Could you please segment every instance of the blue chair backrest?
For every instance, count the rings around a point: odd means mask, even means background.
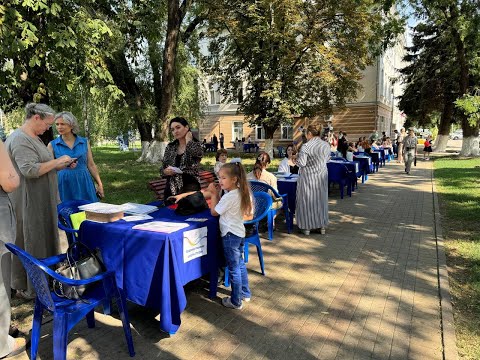
[[[32,283],[38,298],[47,309],[54,311],[55,306],[51,294],[48,281],[45,273],[52,270],[48,268],[37,259],[15,245],[10,243],[6,243],[5,246],[15,255],[20,259]]]
[[[339,181],[344,180],[348,172],[348,168],[345,165],[337,163],[327,163],[328,173],[328,177],[329,181]]]
[[[244,224],[252,224],[256,223],[262,219],[267,216],[267,214],[271,207],[273,202],[272,197],[268,193],[264,192],[253,192],[254,210],[254,216],[252,220],[245,221]]]
[[[84,200],[68,200],[70,201],[65,201],[57,205],[58,221],[63,225],[69,228],[72,228],[72,225],[70,217],[71,214],[79,212],[78,206],[87,204],[92,203],[92,201]]]
[[[278,153],[280,158],[283,157],[285,157],[284,147],[282,146],[278,146],[277,149],[278,149]]]
[[[280,196],[277,190],[276,191],[273,187],[266,183],[262,181],[253,180],[249,180],[250,186],[252,192],[264,192],[269,193],[269,191],[277,198],[281,197]]]

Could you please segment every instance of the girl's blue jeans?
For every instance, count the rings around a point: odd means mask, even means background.
[[[244,243],[245,239],[228,232],[223,238],[222,236],[225,257],[227,266],[230,274],[231,284],[231,301],[235,306],[240,306],[243,298],[251,298],[251,293],[249,288],[247,270],[244,261],[243,254],[244,256]]]

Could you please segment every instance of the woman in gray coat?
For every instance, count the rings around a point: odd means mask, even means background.
[[[7,139],[5,144],[15,169],[20,178],[20,185],[16,190],[9,194],[16,216],[16,235],[15,244],[37,258],[44,258],[57,254],[58,240],[57,215],[57,205],[59,201],[57,179],[57,171],[71,165],[74,159],[67,155],[54,159],[52,154],[38,136],[49,129],[54,122],[54,110],[47,105],[31,103],[26,106],[26,118],[22,126],[13,132]],[[17,296],[27,299],[35,298],[35,293],[19,260],[15,257],[12,262],[12,288],[17,290]]]
[[[7,193],[15,190],[19,185],[19,177],[15,170],[2,141],[0,141],[0,239],[0,358],[9,357],[13,356],[24,350],[26,342],[24,338],[19,338],[15,339],[9,335],[11,317],[10,294],[10,279],[11,255],[5,247],[5,243],[12,243],[15,239],[15,215]]]
[[[330,157],[330,148],[329,144],[320,138],[320,132],[315,125],[310,125],[307,129],[306,136],[307,142],[303,144],[297,156],[297,164],[299,167],[299,177],[297,186],[296,213],[297,225],[305,235],[309,235],[311,230],[319,229],[323,235],[325,232],[325,227],[329,224],[328,211],[328,176],[327,163]]]

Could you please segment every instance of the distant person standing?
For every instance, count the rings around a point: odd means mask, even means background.
[[[218,139],[215,134],[214,134],[212,138],[212,142],[214,147],[214,150],[217,151],[218,149]]]
[[[406,136],[405,130],[406,129],[402,127],[398,136],[397,141],[398,146],[397,150],[398,154],[398,159],[397,161],[402,164],[404,161],[404,140]]]
[[[307,129],[306,136],[307,142],[302,145],[297,157],[297,164],[299,167],[299,177],[297,187],[296,212],[297,225],[305,235],[309,235],[311,230],[319,229],[323,235],[325,232],[325,227],[329,224],[328,209],[328,177],[327,162],[330,157],[330,148],[329,144],[320,138],[320,132],[315,125],[310,125]]]
[[[428,135],[427,138],[424,143],[424,150],[423,148],[424,156],[424,160],[429,160],[430,153],[432,152],[432,139],[431,135]]]
[[[224,149],[224,134],[222,133],[220,133],[219,142],[220,140],[220,148],[223,149]]]
[[[412,163],[413,163],[415,158],[417,154],[417,139],[415,135],[414,130],[410,127],[408,134],[408,136],[403,140],[404,146],[405,171],[408,175],[410,172]]]
[[[392,146],[394,155],[396,155],[398,151],[398,142],[397,144],[399,133],[398,135],[398,130],[395,129],[394,131],[393,138]]]

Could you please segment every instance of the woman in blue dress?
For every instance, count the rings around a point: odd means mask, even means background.
[[[55,158],[59,158],[63,155],[68,155],[75,160],[70,166],[58,172],[58,176],[59,192],[61,201],[74,200],[85,200],[98,201],[97,194],[101,198],[105,197],[103,187],[96,164],[94,162],[90,145],[86,138],[77,135],[79,128],[77,120],[73,114],[67,111],[56,114],[55,119],[56,130],[59,134],[58,138],[50,142],[48,147],[53,153]],[[92,180],[92,176],[97,185],[97,190]]]

